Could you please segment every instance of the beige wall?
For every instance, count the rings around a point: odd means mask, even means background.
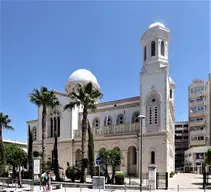
[[[95,155],[97,156],[100,148],[112,149],[118,146],[122,152],[124,157],[120,170],[126,173],[128,172],[128,166],[130,163],[130,169],[134,170],[138,176],[140,170],[139,167],[140,158],[139,147],[139,141],[137,135],[133,135],[123,136],[101,137],[95,137]],[[146,173],[148,170],[148,166],[151,162],[151,151],[155,151],[155,162],[157,166],[157,172],[165,172],[168,170],[167,157],[168,155],[167,144],[165,143],[166,139],[165,132],[156,134],[155,133],[151,134],[144,134],[143,137],[143,150],[142,148],[143,154],[142,156],[143,160],[143,173]],[[58,141],[58,145],[59,165],[66,170],[67,166],[67,160],[71,165],[75,165],[76,155],[76,151],[81,148],[81,144],[80,139],[75,140],[72,145],[72,141]],[[137,164],[133,165],[129,160],[129,147],[133,146],[136,148],[137,154]],[[54,139],[46,139],[46,155],[51,157],[52,152],[54,143]],[[33,151],[41,151],[41,143],[34,143],[33,147]],[[87,147],[85,155],[87,158]]]

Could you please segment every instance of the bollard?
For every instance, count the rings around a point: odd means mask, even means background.
[[[65,192],[66,192],[66,184],[65,186]]]
[[[206,185],[204,188],[204,192],[206,192]]]
[[[179,184],[177,188],[178,190],[177,191],[179,192]]]
[[[149,191],[151,192],[151,184],[149,187]]]
[[[125,192],[126,192],[126,183],[125,185]]]
[[[82,192],[82,188],[80,186],[80,192]]]

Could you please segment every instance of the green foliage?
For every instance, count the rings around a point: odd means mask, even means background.
[[[41,106],[49,107],[53,108],[59,105],[60,105],[60,104],[57,97],[55,95],[53,90],[48,90],[48,88],[44,86],[43,86],[39,89],[41,90],[36,89],[35,88],[31,94],[30,92],[29,98],[30,102],[34,103],[35,104],[40,107]]]
[[[4,145],[2,140],[0,140],[0,176],[4,173],[5,169],[5,162],[6,164],[5,157],[5,150]]]
[[[30,126],[28,129],[28,162],[29,174],[32,179],[33,165],[33,159],[32,148],[33,142],[32,133],[30,129]]]
[[[65,105],[64,110],[70,109],[71,110],[77,106],[83,105],[84,108],[88,109],[92,109],[92,110],[96,109],[96,104],[99,99],[103,97],[103,95],[99,90],[95,88],[91,82],[89,82],[89,83],[83,86],[82,87],[79,83],[77,86],[74,91],[69,94],[70,100],[71,101],[69,104]]]
[[[7,144],[9,145],[5,145],[5,152],[6,152],[5,154],[6,163],[16,167],[25,166],[27,165],[27,153],[20,147],[16,144]]]
[[[99,157],[102,159],[104,167],[105,172],[105,176],[107,180],[107,183],[112,183],[113,185],[115,176],[116,168],[121,165],[123,157],[123,155],[121,151],[116,149],[108,150],[104,148],[103,148],[101,149],[100,149],[99,153]],[[112,169],[112,176],[111,181],[108,173],[108,169],[109,165]]]
[[[175,174],[172,170],[170,173],[170,177],[173,177]]]
[[[10,125],[11,121],[11,120],[8,115],[4,115],[1,111],[0,114],[0,137],[2,137],[1,133],[2,134],[1,130],[2,132],[2,129],[10,130],[14,130],[14,128]]]
[[[123,185],[124,183],[125,176],[123,172],[120,172],[116,174],[115,177],[115,184],[119,185]]]
[[[205,161],[207,165],[211,165],[211,149],[210,147],[207,151],[207,153],[205,155]]]
[[[66,177],[70,179],[71,179],[72,182],[76,182],[74,181],[80,179],[80,177],[81,171],[79,167],[73,166],[69,166],[66,170]]]
[[[88,161],[89,169],[91,176],[91,177],[95,175],[95,164],[94,160],[95,162],[94,147],[94,141],[93,134],[91,130],[90,122],[88,120],[88,139],[89,137],[88,142]]]

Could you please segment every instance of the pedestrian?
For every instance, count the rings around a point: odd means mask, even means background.
[[[50,192],[51,190],[51,176],[49,172],[47,172],[47,179],[48,177],[47,184],[47,191]]]
[[[41,176],[42,183],[43,189],[44,192],[48,191],[47,190],[48,174],[47,176],[46,172],[44,172]]]

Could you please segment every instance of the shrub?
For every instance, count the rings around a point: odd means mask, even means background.
[[[124,183],[125,176],[123,172],[120,172],[116,174],[115,177],[115,184],[121,185],[125,184]]]
[[[9,177],[9,172],[6,171],[2,173],[1,177]]]
[[[170,173],[170,177],[173,177],[175,173],[173,171],[171,172]]]
[[[76,179],[80,179],[80,174],[81,172],[79,168],[75,166],[71,166],[67,168],[66,173],[66,177],[70,179],[71,179],[72,182],[75,182]]]

